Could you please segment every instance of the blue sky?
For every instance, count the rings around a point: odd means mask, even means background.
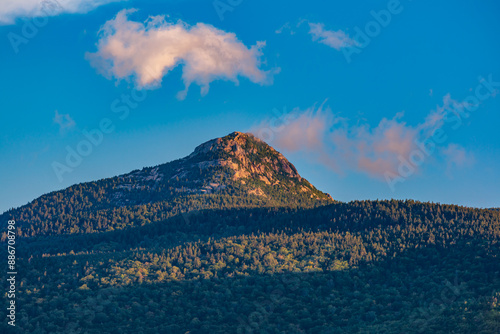
[[[500,140],[497,127],[500,122],[500,38],[499,4],[495,1],[362,1],[214,1],[86,1],[84,7],[81,0],[9,1],[0,10],[0,157],[0,211],[25,204],[40,195],[78,183],[109,177],[183,157],[201,142],[236,131],[252,131],[286,155],[309,181],[338,200],[403,198],[480,207],[500,207]],[[67,161],[68,150],[85,152],[79,159]],[[94,145],[85,137],[93,133]]]

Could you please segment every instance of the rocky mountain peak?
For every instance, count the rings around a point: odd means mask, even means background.
[[[234,132],[226,136],[210,140],[196,147],[193,153],[181,160],[181,167],[177,169],[175,177],[183,179],[192,179],[207,172],[214,171],[212,180],[220,179],[220,175],[228,171],[232,180],[244,185],[252,185],[248,193],[263,196],[272,191],[290,191],[304,193],[310,192],[310,197],[325,198],[331,199],[329,195],[319,192],[306,180],[301,177],[294,165],[287,160],[283,155],[266,143],[250,133]]]
[[[196,160],[201,168],[209,166],[227,166],[234,170],[236,179],[254,176],[259,178],[269,185],[275,177],[271,174],[276,174],[285,177],[297,179],[299,182],[303,180],[298,173],[294,165],[287,160],[284,156],[266,143],[250,133],[234,132],[226,136],[211,140],[198,146],[191,155],[185,158],[187,160]]]
[[[234,132],[226,136],[210,140],[196,147],[193,153],[186,157],[169,163],[132,172],[120,177],[120,183],[115,188],[131,191],[140,189],[154,192],[165,187],[172,188],[172,195],[193,194],[206,194],[226,192],[237,189],[240,194],[256,195],[262,198],[270,199],[286,195],[310,199],[332,200],[331,196],[320,191],[299,175],[294,165],[287,160],[284,156],[262,140],[249,133]],[[125,198],[126,194],[121,192],[114,195],[120,198]]]

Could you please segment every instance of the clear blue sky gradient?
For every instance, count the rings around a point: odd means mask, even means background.
[[[401,1],[402,8],[361,53],[353,55],[352,62],[347,63],[342,52],[313,41],[306,26],[295,27],[300,20],[323,23],[328,30],[341,30],[353,36],[355,27],[363,27],[374,18],[369,13],[386,8],[388,1],[276,1],[244,0],[220,19],[211,1],[129,1],[103,5],[87,14],[64,14],[52,18],[15,54],[7,37],[10,32],[22,35],[23,21],[0,27],[0,212],[22,205],[45,193],[65,188],[73,184],[114,176],[147,166],[152,166],[186,156],[201,142],[236,131],[247,131],[263,120],[273,116],[272,109],[306,109],[327,99],[327,104],[333,111],[355,123],[361,121],[376,126],[382,118],[390,118],[404,110],[404,122],[413,126],[422,123],[431,110],[442,104],[442,97],[448,93],[459,102],[472,93],[482,75],[500,82],[500,3],[494,0],[476,1]],[[161,88],[149,91],[146,99],[122,121],[111,110],[111,103],[123,94],[128,94],[133,86],[125,81],[117,83],[98,74],[85,58],[85,52],[95,52],[99,28],[124,8],[140,9],[130,18],[141,22],[151,15],[168,15],[171,20],[181,19],[190,24],[204,22],[227,32],[233,32],[247,47],[265,40],[262,69],[281,68],[272,85],[259,85],[241,77],[239,85],[223,80],[212,83],[207,96],[201,96],[198,87],[192,86],[185,100],[178,100],[175,95],[183,89],[181,68],[177,68],[164,77]],[[483,102],[459,130],[449,133],[449,140],[463,147],[474,156],[474,163],[460,168],[446,168],[446,164],[430,161],[393,191],[381,180],[353,170],[341,175],[302,155],[283,152],[309,181],[338,200],[399,198],[482,207],[500,207],[500,94]],[[103,118],[111,119],[114,128],[81,164],[59,181],[51,166],[54,161],[64,162],[67,146],[74,147],[83,139],[83,131],[95,129]],[[68,114],[76,124],[63,130],[54,120],[56,109],[59,114]],[[288,22],[296,34],[274,32]]]

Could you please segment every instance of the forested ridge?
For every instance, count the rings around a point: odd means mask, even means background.
[[[306,181],[284,157],[265,144],[248,135],[234,133],[199,146],[192,155],[168,164],[148,168],[113,178],[78,185],[43,196],[20,208],[9,210],[0,217],[0,225],[3,229],[10,218],[16,220],[17,309],[15,329],[2,321],[0,333],[372,333],[500,333],[500,211],[492,209],[480,209],[407,200],[336,202]],[[7,268],[6,234],[2,233],[2,267]]]
[[[96,235],[73,236],[72,247],[62,243],[49,252],[45,246],[54,236],[22,240],[17,248],[29,250],[29,254],[20,254],[23,278],[18,300],[23,306],[18,319],[27,332],[52,333],[84,332],[93,333],[135,332],[144,333],[349,333],[353,332],[464,333],[497,333],[499,328],[500,266],[499,260],[500,212],[410,201],[361,201],[348,203],[338,203],[311,209],[264,208],[256,209],[204,210],[170,218],[150,230],[145,226],[114,232],[123,234],[121,238],[102,239],[98,244],[87,243],[85,239]],[[173,240],[168,236],[179,228],[186,238]]]

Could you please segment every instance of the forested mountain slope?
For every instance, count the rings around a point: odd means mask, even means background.
[[[336,202],[303,179],[286,159],[267,145],[246,134],[234,133],[201,145],[188,157],[168,164],[114,178],[76,186],[40,198],[24,207],[5,213],[2,218],[12,217],[21,223],[16,248],[18,272],[16,329],[1,323],[1,333],[318,333],[500,333],[500,211],[412,201],[372,201]]]
[[[143,225],[168,218],[182,212],[199,209],[222,209],[236,207],[311,207],[333,202],[329,195],[321,192],[300,176],[294,166],[282,155],[264,142],[250,134],[235,132],[227,136],[211,140],[197,147],[192,154],[182,159],[154,167],[145,168],[124,175],[92,182],[75,185],[63,190],[46,194],[26,205],[16,209],[10,210],[0,216],[0,226],[4,227],[9,219],[15,216],[21,236],[31,236],[103,232]]]
[[[496,211],[408,201],[365,201],[333,204],[311,209],[254,209],[208,210],[191,213],[187,219],[170,218],[163,223],[167,229],[152,225],[117,232],[120,236],[102,237],[97,245],[85,239],[96,235],[63,236],[23,239],[19,245],[22,280],[18,301],[24,306],[19,312],[19,322],[27,332],[49,333],[327,333],[497,333],[500,328],[499,298],[500,294],[500,214]],[[52,240],[55,244],[53,250],[46,247]],[[187,237],[182,240],[172,235]]]

